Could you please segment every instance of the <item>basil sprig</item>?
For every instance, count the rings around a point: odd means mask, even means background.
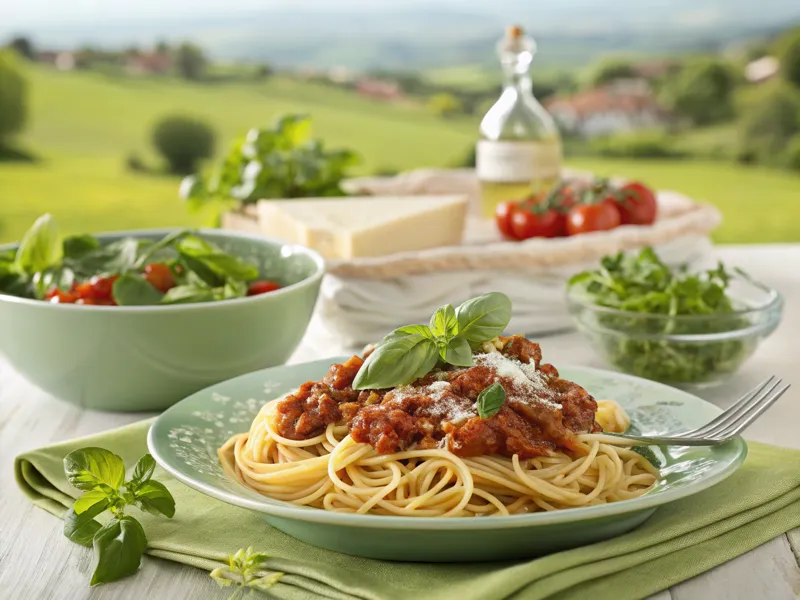
[[[487,419],[493,416],[500,411],[506,400],[506,393],[500,382],[494,382],[488,387],[481,391],[477,399],[477,408],[479,417],[483,419]]]
[[[511,317],[511,301],[506,295],[498,292],[492,292],[467,301],[455,309],[449,304],[440,307],[433,315],[428,326],[417,324],[398,328],[381,341],[358,372],[353,384],[353,389],[382,389],[410,383],[428,373],[439,364],[448,364],[467,367],[473,364],[472,351],[483,343],[503,333]]]
[[[121,457],[103,448],[90,447],[72,451],[64,460],[64,467],[69,483],[85,493],[77,499],[65,515],[64,535],[72,541],[85,546],[92,546],[97,560],[90,584],[94,585],[118,580],[136,572],[147,544],[145,532],[137,519],[124,513],[127,507],[133,505],[144,511],[170,518],[175,514],[175,500],[163,484],[151,479],[155,466],[155,461],[150,454],[145,454],[136,464],[131,478],[125,482],[125,466]],[[95,518],[108,509],[113,516],[102,526]]]
[[[265,573],[267,560],[271,557],[265,553],[257,552],[251,546],[246,549],[241,549],[232,555],[228,555],[228,564],[223,567],[219,567],[211,571],[210,575],[220,587],[228,587],[236,585],[237,589],[230,598],[236,598],[241,596],[238,592],[247,588],[254,590],[265,591],[272,587],[284,574],[279,572]]]

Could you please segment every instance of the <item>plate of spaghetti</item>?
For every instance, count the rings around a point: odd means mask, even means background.
[[[661,505],[703,490],[729,476],[744,460],[747,445],[739,437],[722,446],[703,448],[645,448],[623,438],[625,432],[664,434],[702,425],[721,411],[687,392],[626,375],[580,367],[556,367],[543,361],[540,345],[519,335],[503,336],[512,308],[503,294],[487,294],[458,306],[445,305],[432,316],[430,324],[401,327],[359,355],[267,369],[224,382],[190,396],[161,415],[150,430],[147,444],[159,464],[183,483],[217,499],[262,513],[268,523],[299,539],[321,547],[371,558],[439,562],[499,560],[539,555],[622,535],[645,521]]]

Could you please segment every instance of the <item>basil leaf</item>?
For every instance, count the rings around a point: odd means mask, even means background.
[[[35,273],[60,264],[64,255],[62,241],[56,224],[49,213],[39,217],[32,226],[25,234],[20,243],[15,256],[16,267],[21,271],[31,275]]]
[[[506,398],[506,392],[500,383],[496,382],[480,392],[477,401],[477,407],[480,418],[487,419],[495,415],[501,409],[505,402]]]
[[[247,295],[248,287],[246,282],[234,279],[229,279],[225,284],[222,293],[223,299],[232,299],[245,297]]]
[[[412,335],[420,335],[433,341],[434,337],[430,329],[426,325],[414,324],[412,325],[407,325],[396,329],[382,340],[382,343],[394,338],[405,337]]]
[[[207,302],[215,299],[215,294],[213,289],[196,285],[184,285],[177,286],[168,290],[161,300],[161,304],[177,304],[184,303]]]
[[[156,463],[153,457],[148,453],[141,457],[137,462],[134,468],[131,480],[126,484],[129,489],[132,487],[135,488],[144,482],[148,481],[151,477],[155,469]]]
[[[51,268],[35,273],[31,281],[36,299],[44,299],[48,291],[55,287],[65,291],[69,289],[75,280],[75,274],[70,268],[62,266],[54,269]]]
[[[97,504],[103,502],[108,503],[108,494],[102,489],[93,489],[86,492],[74,502],[73,506],[74,512],[79,516]]]
[[[188,235],[177,244],[177,248],[181,255],[197,260],[202,263],[212,271],[218,275],[229,278],[247,281],[258,278],[259,274],[258,269],[252,264],[238,257],[226,253],[211,243],[195,235]]]
[[[376,348],[361,367],[353,383],[353,389],[382,389],[410,383],[431,371],[438,361],[437,346],[433,340],[417,334],[394,337],[388,336]]]
[[[166,487],[160,482],[153,480],[148,480],[141,483],[134,492],[135,505],[142,510],[156,515],[162,514],[170,518],[174,517],[175,509],[175,501],[173,497]]]
[[[137,520],[129,516],[120,517],[111,520],[95,534],[93,541],[94,552],[97,559],[97,563],[90,584],[93,585],[115,581],[133,574],[138,570],[147,542],[143,528]]]
[[[121,306],[139,306],[154,305],[160,303],[165,295],[139,275],[129,273],[121,276],[114,282],[112,290],[113,297],[117,304]]]
[[[80,277],[90,277],[95,275],[124,273],[133,269],[138,256],[141,241],[133,238],[124,238],[85,253],[78,257],[65,259],[65,264],[75,271]]]
[[[145,266],[150,259],[160,251],[174,245],[179,240],[191,234],[191,230],[185,229],[169,233],[160,240],[146,247],[136,260],[133,268],[140,269]]]
[[[107,500],[95,504],[78,515],[73,507],[68,510],[64,517],[64,535],[73,542],[86,546],[91,547],[93,538],[102,527],[94,518],[108,508],[110,502]]]
[[[472,349],[468,341],[460,336],[457,336],[450,340],[445,347],[445,354],[442,358],[449,364],[457,366],[469,367],[473,365],[473,360]]]
[[[75,235],[66,237],[63,241],[63,253],[65,259],[79,259],[91,252],[98,249],[100,246],[99,240],[93,236],[89,235]]]
[[[492,339],[497,336],[502,334],[506,328],[511,317],[512,308],[510,299],[504,294],[497,292],[491,292],[467,301],[460,305],[456,311],[458,323],[458,334],[473,345],[478,344]]]
[[[459,325],[455,310],[450,303],[441,307],[435,312],[431,318],[429,327],[431,332],[434,336],[446,338],[448,340],[457,334]]]
[[[658,469],[662,467],[662,462],[650,447],[646,446],[634,446],[630,449],[642,456],[656,468]]]
[[[97,486],[104,485],[114,490],[118,490],[123,483],[125,472],[124,462],[119,456],[105,449],[96,447],[88,447],[71,452],[64,459],[64,468],[69,483],[80,490],[90,490]]]
[[[179,259],[179,263],[190,272],[194,274],[199,281],[212,288],[218,287],[224,283],[224,278],[219,275],[205,263],[199,259],[194,258],[188,255],[180,254]]]

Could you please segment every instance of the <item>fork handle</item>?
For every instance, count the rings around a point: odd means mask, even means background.
[[[619,439],[619,442],[630,441],[632,445],[679,446],[712,446],[719,445],[729,440],[726,439],[694,437],[647,436],[619,434],[617,433],[604,432],[604,435],[608,435]]]

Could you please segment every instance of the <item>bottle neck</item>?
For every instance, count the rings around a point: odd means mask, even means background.
[[[528,71],[520,73],[516,72],[506,73],[505,80],[503,86],[504,91],[509,90],[513,90],[522,95],[532,96],[532,80]]]

